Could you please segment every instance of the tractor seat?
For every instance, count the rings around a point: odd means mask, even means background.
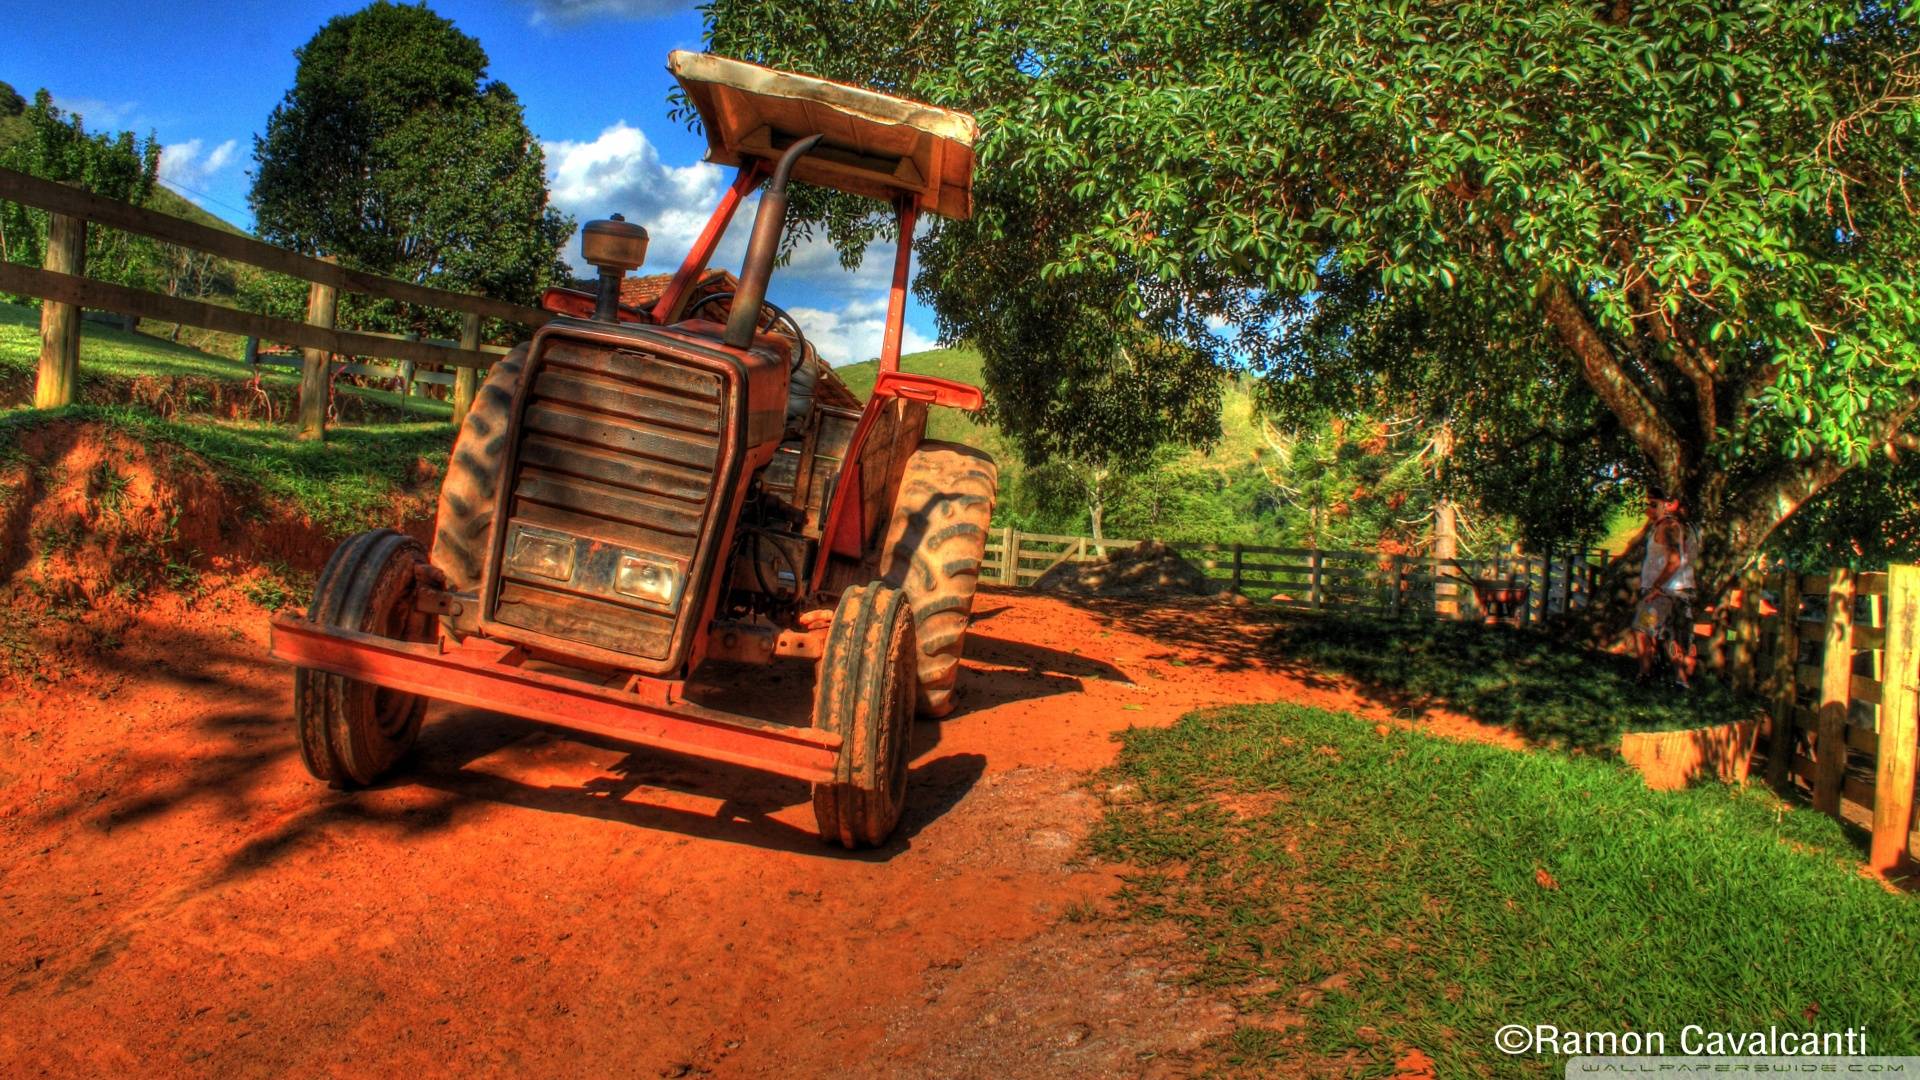
[[[817,386],[826,367],[811,343],[802,343],[803,354],[800,363],[794,366],[791,373],[785,420],[785,433],[788,438],[804,436],[806,422],[814,400]]]

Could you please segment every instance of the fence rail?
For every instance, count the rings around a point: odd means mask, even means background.
[[[1869,866],[1889,870],[1905,855],[1920,855],[1914,828],[1916,757],[1920,755],[1920,568],[1900,565],[1889,572],[1804,574],[1783,569],[1748,574],[1720,617],[1700,627],[1705,661],[1738,689],[1758,694],[1771,705],[1754,750],[1765,755],[1769,780],[1777,789],[1804,792],[1818,810],[1871,827]],[[1511,581],[1528,589],[1509,621],[1521,623],[1588,606],[1596,594],[1604,555],[1588,551],[1461,560],[1254,544],[1169,544],[1217,585],[1286,609],[1380,617],[1479,619],[1483,614],[1468,581]],[[1009,527],[991,533],[982,572],[984,580],[1029,587],[1057,565],[1098,560],[1104,550],[1130,549],[1143,541],[1028,533]]]
[[[0,167],[0,198],[46,211],[50,216],[46,256],[42,268],[0,261],[0,290],[43,299],[42,348],[35,398],[38,407],[58,407],[72,402],[79,382],[79,309],[90,308],[280,342],[305,349],[299,420],[303,435],[324,435],[327,394],[335,355],[395,360],[404,365],[437,365],[456,369],[443,380],[453,386],[454,423],[459,423],[477,388],[476,370],[490,365],[502,350],[480,346],[481,319],[497,319],[528,327],[541,326],[553,316],[543,309],[433,288],[358,271],[247,237]],[[89,224],[121,229],[300,279],[310,284],[305,322],[248,312],[95,280],[84,276],[85,231]],[[342,291],[461,313],[463,334],[457,343],[414,340],[408,337],[335,328],[338,297]],[[443,381],[414,377],[408,383]]]
[[[1472,582],[1503,582],[1525,590],[1525,602],[1517,605],[1511,617],[1521,623],[1586,606],[1594,592],[1602,558],[1599,552],[1580,550],[1547,555],[1503,555],[1480,559],[1450,559],[1360,551],[1236,544],[1176,543],[1170,545],[1219,587],[1290,608],[1306,610],[1340,609],[1357,613],[1473,618],[1485,617]],[[1105,550],[1125,550],[1143,541],[1032,533],[1006,527],[991,534],[982,571],[986,579],[1008,585],[1029,586],[1057,565],[1097,560]]]
[[[458,373],[427,368],[409,360],[402,360],[394,364],[381,364],[350,362],[334,362],[331,372],[384,380],[399,380],[404,386],[403,394],[412,395],[415,387],[424,385],[455,387],[460,377]],[[263,367],[303,370],[305,361],[298,353],[278,353],[261,349],[259,338],[248,338],[243,359],[248,367],[256,371]],[[482,345],[479,350],[497,359],[509,351],[506,347]],[[448,344],[444,341],[429,340],[433,344]]]

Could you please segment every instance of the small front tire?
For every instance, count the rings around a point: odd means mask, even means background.
[[[295,724],[303,763],[312,775],[340,789],[371,784],[411,748],[418,734],[426,705],[424,697],[313,669],[295,669]],[[367,633],[402,641],[432,641],[432,617],[415,609],[415,598],[421,574],[427,567],[427,553],[415,539],[391,529],[379,529],[352,536],[336,548],[320,575],[306,621],[323,626]]]
[[[904,592],[876,581],[848,589],[839,600],[818,667],[813,727],[842,737],[834,782],[813,785],[812,800],[822,838],[854,850],[884,844],[899,822],[904,807],[912,725],[917,690],[914,626]]]

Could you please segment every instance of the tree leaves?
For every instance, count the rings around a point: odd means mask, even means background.
[[[409,281],[530,303],[547,283],[562,273],[557,250],[572,233],[572,219],[548,207],[542,150],[525,125],[519,101],[506,85],[486,79],[487,58],[481,44],[423,6],[392,5],[383,1],[327,22],[296,54],[300,62],[291,88],[255,142],[256,175],[250,198],[262,237],[311,253],[336,255],[356,267]],[[367,314],[392,329],[453,330],[423,325],[384,301]]]
[[[1149,332],[1221,367],[1268,374],[1275,407],[1342,396],[1350,409],[1379,408],[1368,388],[1391,387],[1455,417],[1463,446],[1498,447],[1585,490],[1543,506],[1586,505],[1623,479],[1671,469],[1707,513],[1752,520],[1735,530],[1751,545],[1776,524],[1781,470],[1866,461],[1920,377],[1920,64],[1913,7],[1757,0],[1737,5],[1645,4],[1623,8],[1572,2],[1261,3],[1250,0],[854,1],[785,7],[717,0],[706,8],[712,47],[843,80],[874,83],[977,113],[983,131],[974,221],[936,226],[918,285],[948,336],[970,338],[987,354],[995,399],[1075,392],[1074,374],[1103,335]],[[1562,336],[1542,332],[1539,282],[1564,290],[1621,397],[1660,423],[1613,424],[1605,478],[1593,453],[1540,449],[1606,420],[1586,365]],[[1020,403],[1009,427],[1083,422],[1083,413]],[[1088,333],[1004,326],[1009,319],[1064,320]],[[1051,294],[1046,305],[1004,302],[1007,294]],[[1325,303],[1330,274],[1349,295]]]

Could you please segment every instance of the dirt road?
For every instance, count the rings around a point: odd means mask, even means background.
[[[817,840],[804,785],[605,743],[482,712],[435,707],[418,748],[400,772],[376,791],[333,793],[304,774],[291,739],[289,675],[265,660],[265,614],[224,588],[188,607],[166,599],[51,689],[0,701],[0,1075],[418,1075],[462,1073],[766,1076],[1184,1075],[1198,1046],[1233,1027],[1233,1009],[1182,987],[1178,949],[1121,925],[1085,918],[1115,886],[1114,871],[1077,861],[1100,806],[1086,773],[1112,760],[1116,730],[1165,723],[1202,704],[1289,698],[1364,709],[1337,686],[1312,684],[1231,645],[1258,636],[1235,608],[1200,601],[1158,610],[1114,601],[1085,608],[1029,594],[989,590],[979,599],[960,711],[944,723],[919,725],[907,820],[888,849],[852,857]],[[794,668],[741,682],[738,697],[803,710],[808,673]]]

